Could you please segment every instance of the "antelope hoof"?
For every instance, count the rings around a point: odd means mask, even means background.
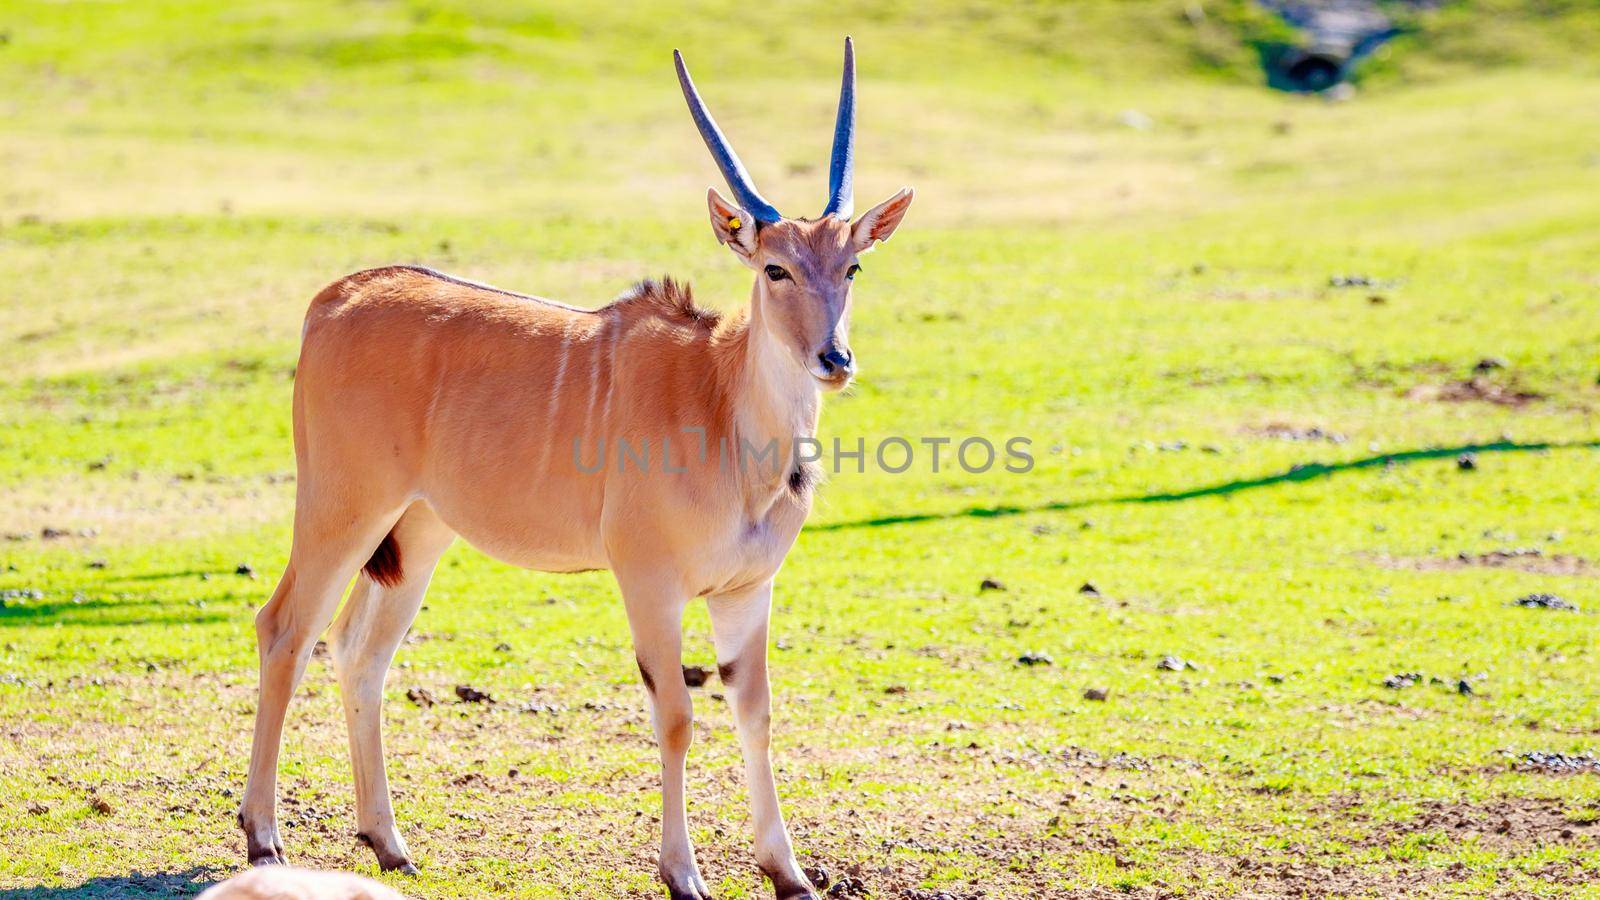
[[[777,900],[819,900],[819,895],[809,880],[800,870],[797,864],[791,862],[787,865],[770,868],[763,867],[764,872],[773,884]]]
[[[395,871],[408,876],[418,876],[420,872],[403,848],[397,851],[374,841],[367,833],[358,833],[355,840],[373,850],[382,871]]]
[[[698,871],[692,869],[686,873],[674,873],[662,872],[662,877],[668,888],[671,900],[712,900],[712,896]]]
[[[250,866],[257,867],[280,865],[288,865],[287,859],[281,847],[279,848],[269,848],[258,850],[253,848],[248,851],[248,861]]]
[[[808,885],[790,885],[786,887],[779,887],[775,885],[777,900],[820,900],[820,895]]]
[[[271,865],[287,865],[288,861],[281,841],[278,837],[275,826],[270,826],[265,829],[258,829],[248,824],[242,812],[235,819],[247,838],[247,859],[250,866],[255,867]]]

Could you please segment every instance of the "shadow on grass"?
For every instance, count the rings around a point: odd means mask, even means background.
[[[136,582],[210,577],[214,578],[233,577],[242,577],[233,572],[225,572],[221,569],[203,569],[192,568],[182,570],[124,575],[109,580]]]
[[[48,622],[61,624],[107,626],[130,626],[216,623],[235,618],[226,612],[206,611],[192,605],[151,599],[110,601],[85,599],[77,602],[47,602],[30,600],[22,605],[11,601],[0,607],[0,627],[34,625]],[[140,611],[146,607],[155,607],[155,612]]]
[[[1284,483],[1311,481],[1341,472],[1472,454],[1505,453],[1571,449],[1600,449],[1600,440],[1595,441],[1556,443],[1546,442],[1524,443],[1505,441],[1440,448],[1429,448],[1376,455],[1339,463],[1310,463],[1298,464],[1283,472],[1256,478],[1235,480],[1181,491],[1070,501],[1061,501],[1025,506],[974,507],[945,513],[919,513],[823,524],[809,527],[809,531],[832,531],[957,519],[962,518],[993,518],[1032,513],[1064,511],[1114,505],[1177,502],[1213,496],[1221,496]]]
[[[204,890],[220,879],[208,869],[197,867],[180,872],[146,874],[137,872],[126,875],[93,878],[76,885],[57,887],[32,887],[0,889],[0,900],[60,900],[64,898],[126,898],[191,896]]]

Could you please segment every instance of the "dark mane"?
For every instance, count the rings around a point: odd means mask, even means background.
[[[626,309],[637,309],[681,323],[698,325],[707,328],[714,328],[721,318],[717,311],[699,307],[694,302],[690,286],[665,276],[659,280],[646,279],[639,282],[611,303],[607,308]]]

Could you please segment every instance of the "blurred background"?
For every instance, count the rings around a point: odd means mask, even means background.
[[[825,411],[823,436],[1028,435],[1039,463],[1029,475],[872,471],[834,476],[782,576],[773,661],[783,793],[805,863],[828,868],[841,896],[1378,895],[1440,891],[1578,896],[1599,867],[1593,768],[1595,489],[1600,356],[1600,11],[1593,0],[1139,0],[562,4],[431,0],[236,3],[8,1],[0,12],[0,743],[1,830],[0,888],[117,895],[187,892],[238,867],[243,851],[232,823],[254,697],[253,613],[286,557],[294,487],[288,404],[304,305],[326,283],[357,269],[403,261],[588,307],[664,272],[692,281],[699,303],[732,310],[747,298],[750,277],[709,234],[703,190],[720,181],[684,109],[670,61],[678,49],[767,197],[791,216],[822,209],[842,37],[855,36],[859,62],[858,208],[912,184],[918,200],[894,240],[865,260],[852,333],[863,376]],[[455,548],[389,682],[388,729],[401,824],[426,873],[405,889],[424,896],[653,894],[654,757],[620,609],[606,576],[529,576]],[[292,715],[283,786],[290,857],[319,867],[371,869],[368,852],[348,846],[350,790],[336,695],[320,662]],[[708,879],[721,897],[757,895],[732,741],[714,683],[702,693],[690,810]],[[688,644],[710,664],[704,611],[695,612]],[[453,702],[458,683],[490,691],[497,705]]]

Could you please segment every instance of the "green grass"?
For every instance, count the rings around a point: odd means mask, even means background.
[[[667,52],[680,46],[753,171],[780,208],[808,214],[821,206],[840,35],[860,45],[862,204],[913,183],[919,199],[899,237],[864,262],[852,342],[865,371],[854,393],[827,404],[823,436],[1029,435],[1038,464],[1030,474],[844,472],[831,478],[780,579],[773,656],[780,787],[803,862],[854,874],[878,896],[951,896],[1595,895],[1600,778],[1516,771],[1519,753],[1595,751],[1596,472],[1600,472],[1600,96],[1586,4],[1477,2],[1426,15],[1367,70],[1356,100],[1340,104],[1265,91],[1253,46],[1283,35],[1246,2],[1088,2],[989,7],[952,2],[883,4],[842,19],[833,6],[546,9],[511,3],[13,4],[0,11],[0,347],[0,591],[0,660],[0,888],[113,896],[190,889],[238,870],[244,850],[232,820],[245,769],[255,679],[252,616],[286,557],[293,488],[288,405],[302,310],[320,285],[359,267],[408,260],[576,303],[600,304],[642,276],[689,277],[703,303],[736,306],[749,280],[705,229],[702,196],[715,175],[682,111]],[[399,817],[425,874],[402,889],[420,896],[651,896],[657,836],[654,751],[621,609],[607,576],[524,574],[460,546],[450,551],[390,682],[385,728]],[[280,807],[292,859],[372,873],[371,853],[354,845],[342,722],[328,665],[316,661],[290,714]],[[760,896],[727,709],[700,689],[689,811],[702,865],[719,897]],[[1541,395],[1523,406],[1429,398],[1488,356],[1506,361],[1488,382]],[[1592,561],[1580,574],[1447,564],[1458,555],[1524,547]],[[410,686],[450,699],[461,682],[491,691],[498,706],[406,703]],[[687,662],[711,662],[707,617],[691,610]],[[1507,606],[1535,591],[1560,593],[1580,614]],[[1343,441],[1273,438],[1273,424],[1338,433]],[[1442,681],[1391,691],[1384,677],[1414,670]],[[1376,278],[1378,287],[1332,287],[1345,274]],[[1168,653],[1200,668],[1158,671]]]

